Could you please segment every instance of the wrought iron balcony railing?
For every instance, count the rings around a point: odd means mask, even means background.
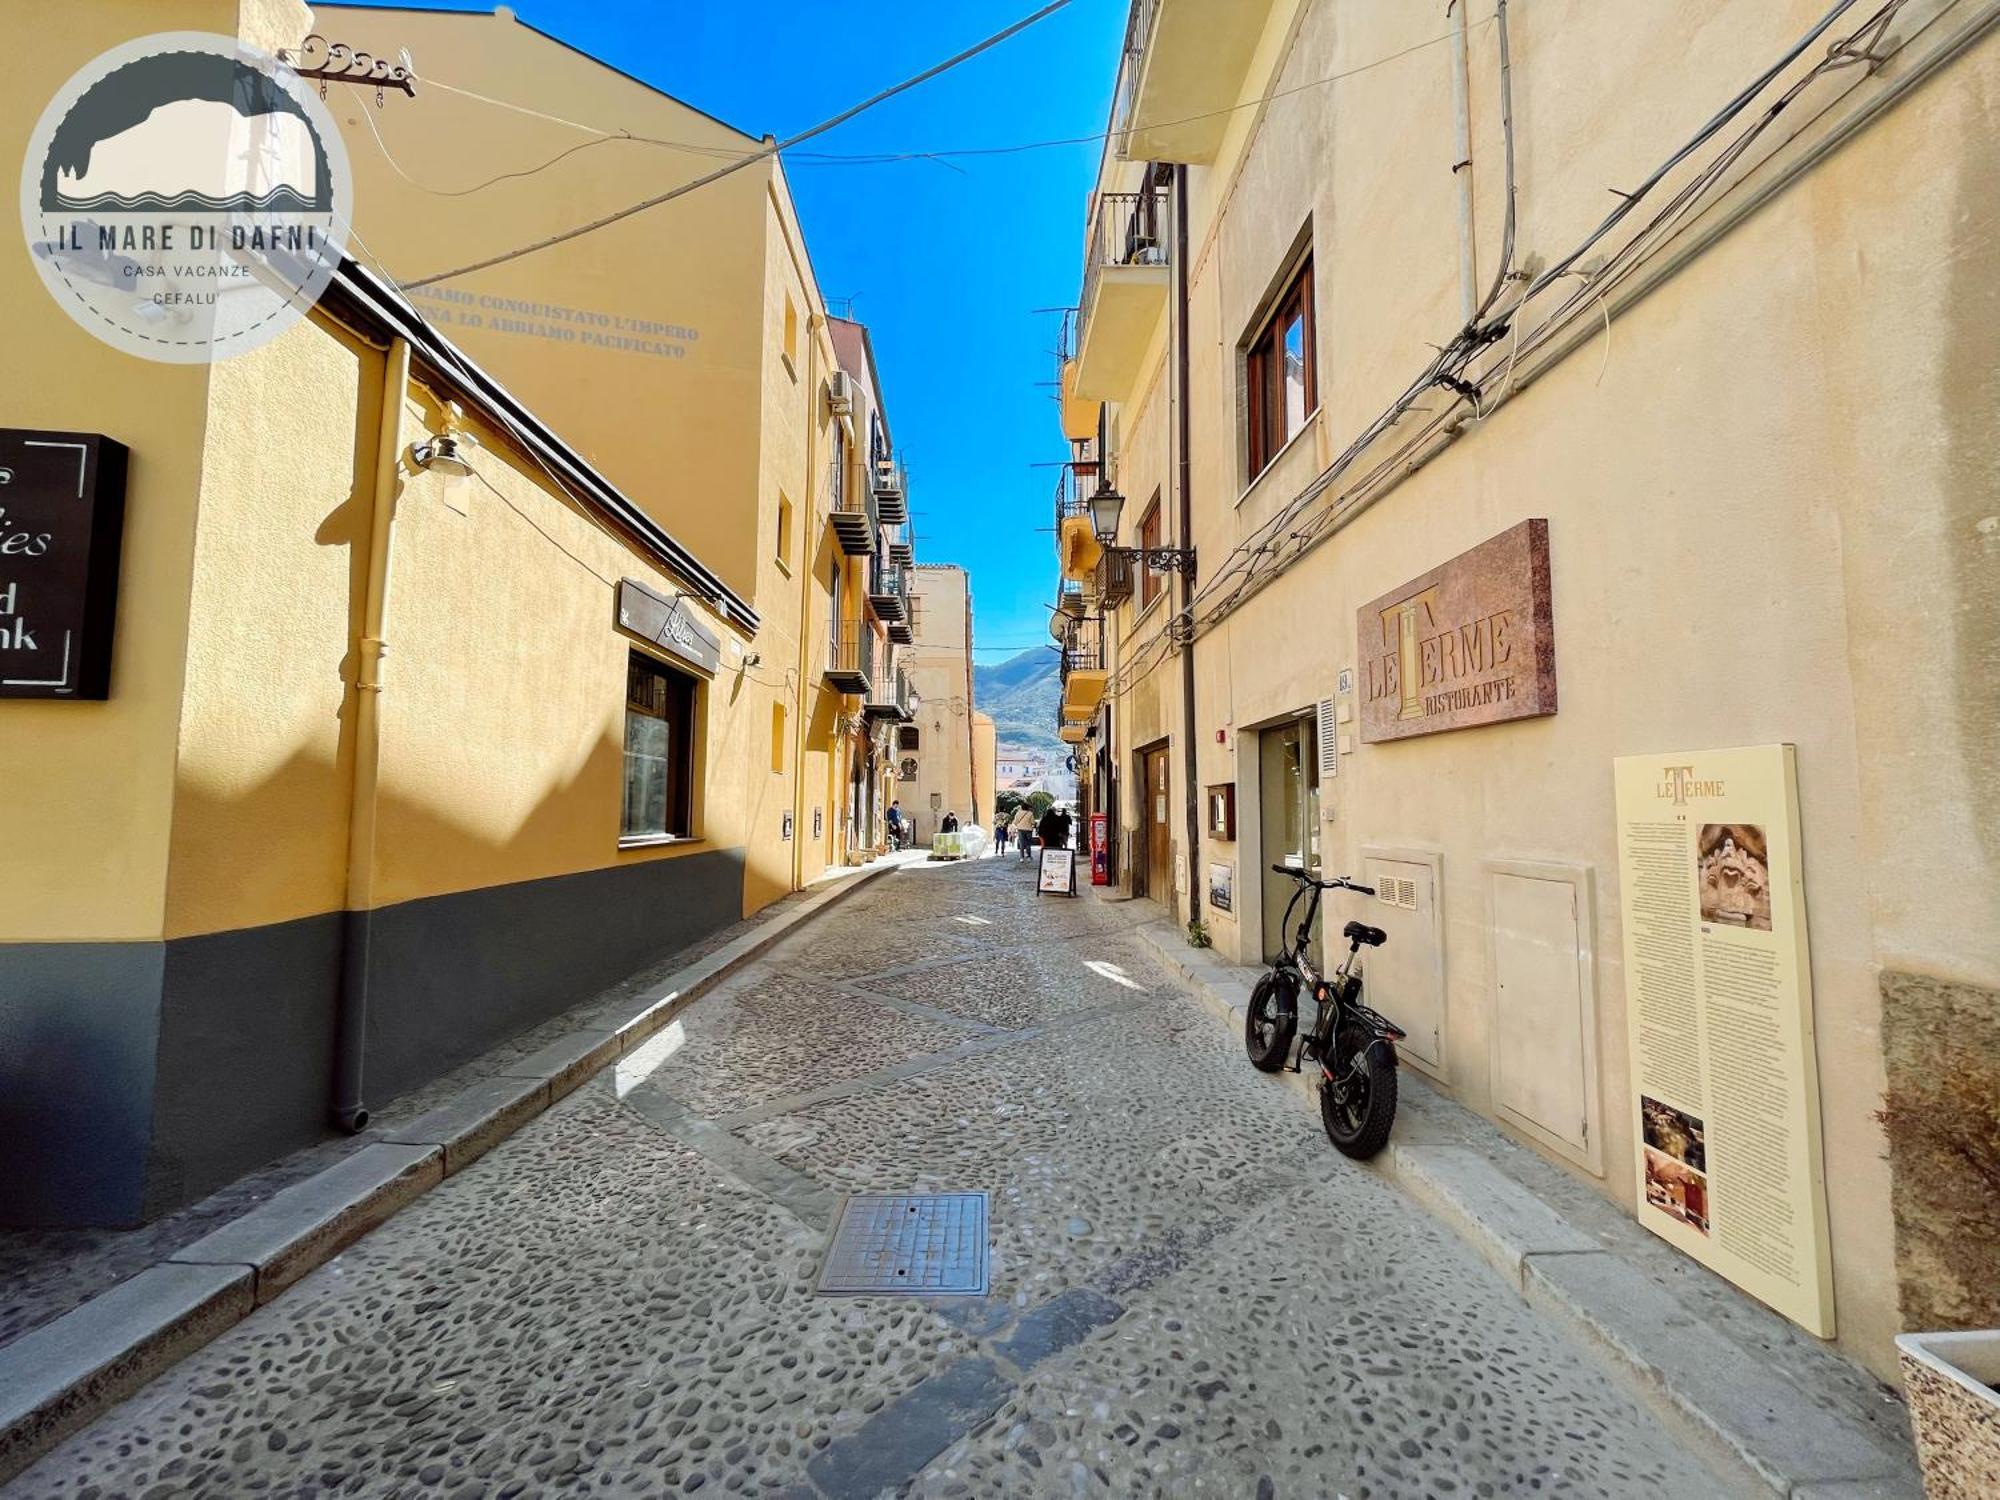
[[[885,524],[902,524],[908,521],[907,498],[907,475],[901,463],[891,458],[882,458],[875,463],[872,481],[873,493],[879,517]]]
[[[825,675],[828,684],[843,692],[859,693],[867,690],[875,675],[875,637],[872,631],[859,622],[850,622],[835,632],[829,644],[829,657]]]
[[[1150,40],[1159,0],[1133,0],[1115,88],[1111,129],[1115,138],[1129,129],[1147,46]],[[1122,141],[1116,141],[1120,155],[1124,155]]]
[[[873,552],[880,521],[875,492],[868,486],[855,483],[837,459],[833,464],[829,484],[829,519],[843,552],[857,556]]]
[[[1099,193],[1096,198],[1088,245],[1082,293],[1079,338],[1081,346],[1096,286],[1106,268],[1166,265],[1164,194],[1150,185],[1137,192]]]
[[[909,617],[907,582],[905,572],[901,567],[883,564],[878,561],[870,568],[869,599],[877,617],[886,623],[899,623],[907,621]]]

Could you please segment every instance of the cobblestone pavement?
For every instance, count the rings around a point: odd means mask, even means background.
[[[1128,931],[1137,909],[1035,896],[1027,867],[999,861],[897,873],[802,929],[630,1057],[25,1473],[5,1496],[581,1495],[952,1496],[1716,1496],[1722,1486],[1453,1239],[1387,1184],[1336,1155],[1292,1094],[1247,1068],[1238,1043],[1155,965]],[[815,1295],[820,1259],[844,1193],[979,1190],[990,1193],[990,1294],[965,1298]]]

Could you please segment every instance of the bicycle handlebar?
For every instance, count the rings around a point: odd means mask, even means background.
[[[1372,896],[1376,894],[1375,888],[1357,883],[1346,877],[1336,877],[1330,880],[1315,879],[1301,867],[1287,864],[1273,864],[1270,868],[1275,873],[1286,875],[1322,890],[1345,889]]]

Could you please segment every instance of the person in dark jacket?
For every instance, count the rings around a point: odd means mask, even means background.
[[[1037,835],[1044,849],[1060,849],[1068,847],[1068,829],[1066,819],[1059,806],[1052,805],[1043,815],[1037,829]]]

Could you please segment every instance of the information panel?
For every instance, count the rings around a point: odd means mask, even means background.
[[[1040,852],[1038,875],[1038,893],[1076,895],[1074,856],[1073,850],[1044,848]]]
[[[1639,1217],[1647,1227],[1822,1338],[1833,1337],[1834,1326],[1793,746],[1779,745],[1620,758],[1615,767]]]

